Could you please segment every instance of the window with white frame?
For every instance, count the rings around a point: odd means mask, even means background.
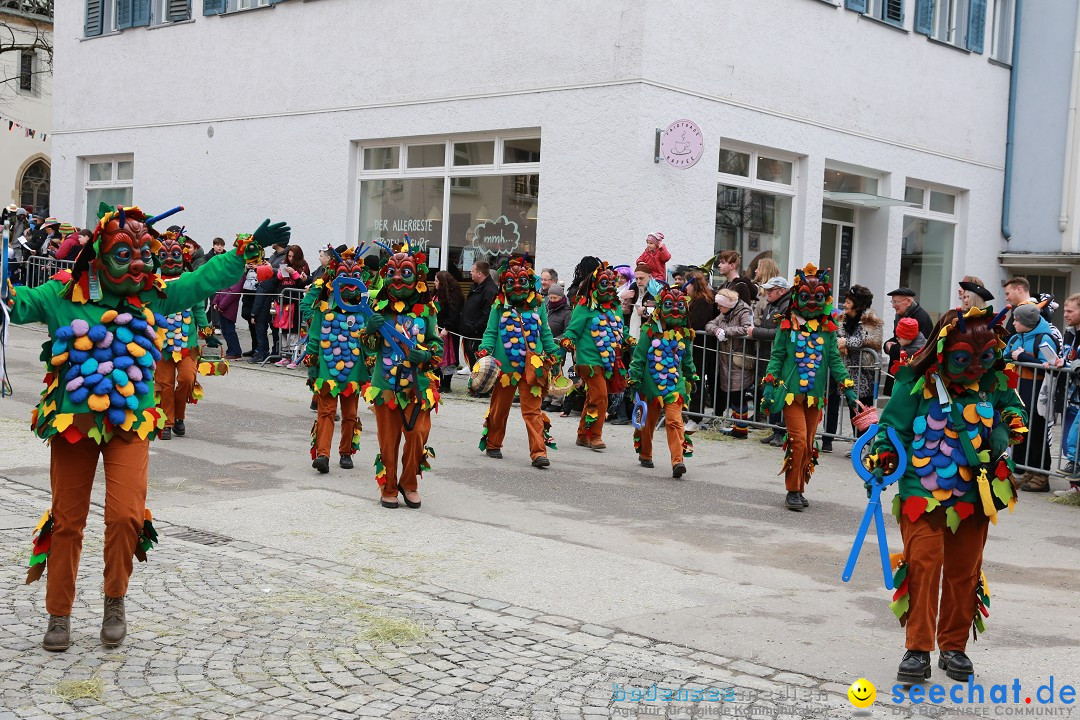
[[[967,28],[967,12],[968,0],[937,0],[936,3],[932,37],[940,41],[960,46],[965,45]]]
[[[994,0],[993,27],[992,37],[991,58],[1006,64],[1012,64],[1013,35],[1015,20],[1015,0]]]
[[[898,26],[902,26],[904,19],[904,0],[865,0],[866,6],[865,14],[882,21]]]
[[[954,250],[958,226],[959,192],[926,184],[909,183],[905,192],[905,200],[919,206],[905,208],[899,286],[914,289],[920,303],[935,319],[953,305],[952,278]]]
[[[86,8],[84,22],[84,34],[88,37],[116,32],[118,28],[117,21],[117,0],[86,0]]]
[[[153,24],[158,25],[189,20],[191,17],[191,0],[152,0],[151,11],[151,20]]]
[[[756,261],[770,256],[779,266],[782,274],[788,274],[797,167],[796,158],[771,151],[733,146],[721,146],[719,157],[714,246],[714,254],[726,250],[736,250],[740,255],[743,269]]]
[[[111,206],[121,204],[132,205],[134,165],[133,155],[111,156],[81,158],[85,169],[84,187],[85,191],[85,209],[86,227],[92,228],[96,226],[99,205],[103,202]]]
[[[988,0],[916,0],[915,30],[934,39],[957,47],[979,53],[983,52]]]
[[[413,245],[427,251],[431,270],[446,269],[465,281],[474,262],[484,260],[494,264],[513,254],[536,254],[541,145],[539,134],[535,131],[526,134],[419,138],[358,144],[358,240],[381,252],[376,243],[393,246],[408,234]]]

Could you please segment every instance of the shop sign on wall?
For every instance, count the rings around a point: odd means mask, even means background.
[[[473,231],[473,237],[469,245],[478,254],[501,255],[510,256],[517,250],[521,239],[518,224],[509,220],[505,215],[493,220],[488,220],[476,225]]]
[[[677,168],[684,169],[691,167],[700,159],[703,153],[703,137],[699,126],[693,121],[686,119],[681,119],[673,122],[664,130],[657,129],[657,140],[655,162],[659,163],[662,157],[669,165]]]

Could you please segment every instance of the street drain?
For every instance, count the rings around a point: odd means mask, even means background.
[[[224,536],[206,531],[189,528],[178,528],[178,531],[173,531],[166,534],[169,539],[177,539],[208,546],[219,546],[231,543],[234,539]]]

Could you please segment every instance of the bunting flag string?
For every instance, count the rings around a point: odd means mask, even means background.
[[[13,118],[0,114],[0,128],[4,122],[7,124],[7,129],[9,133],[17,130],[21,130],[25,138],[35,139],[39,139],[44,142],[47,138],[48,134],[44,132],[39,132],[32,128],[30,128]]]

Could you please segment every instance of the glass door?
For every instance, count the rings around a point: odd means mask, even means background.
[[[823,209],[819,263],[821,268],[832,270],[833,296],[837,306],[841,305],[851,283],[851,269],[852,265],[855,227],[854,222],[855,218],[854,209],[825,205]]]

